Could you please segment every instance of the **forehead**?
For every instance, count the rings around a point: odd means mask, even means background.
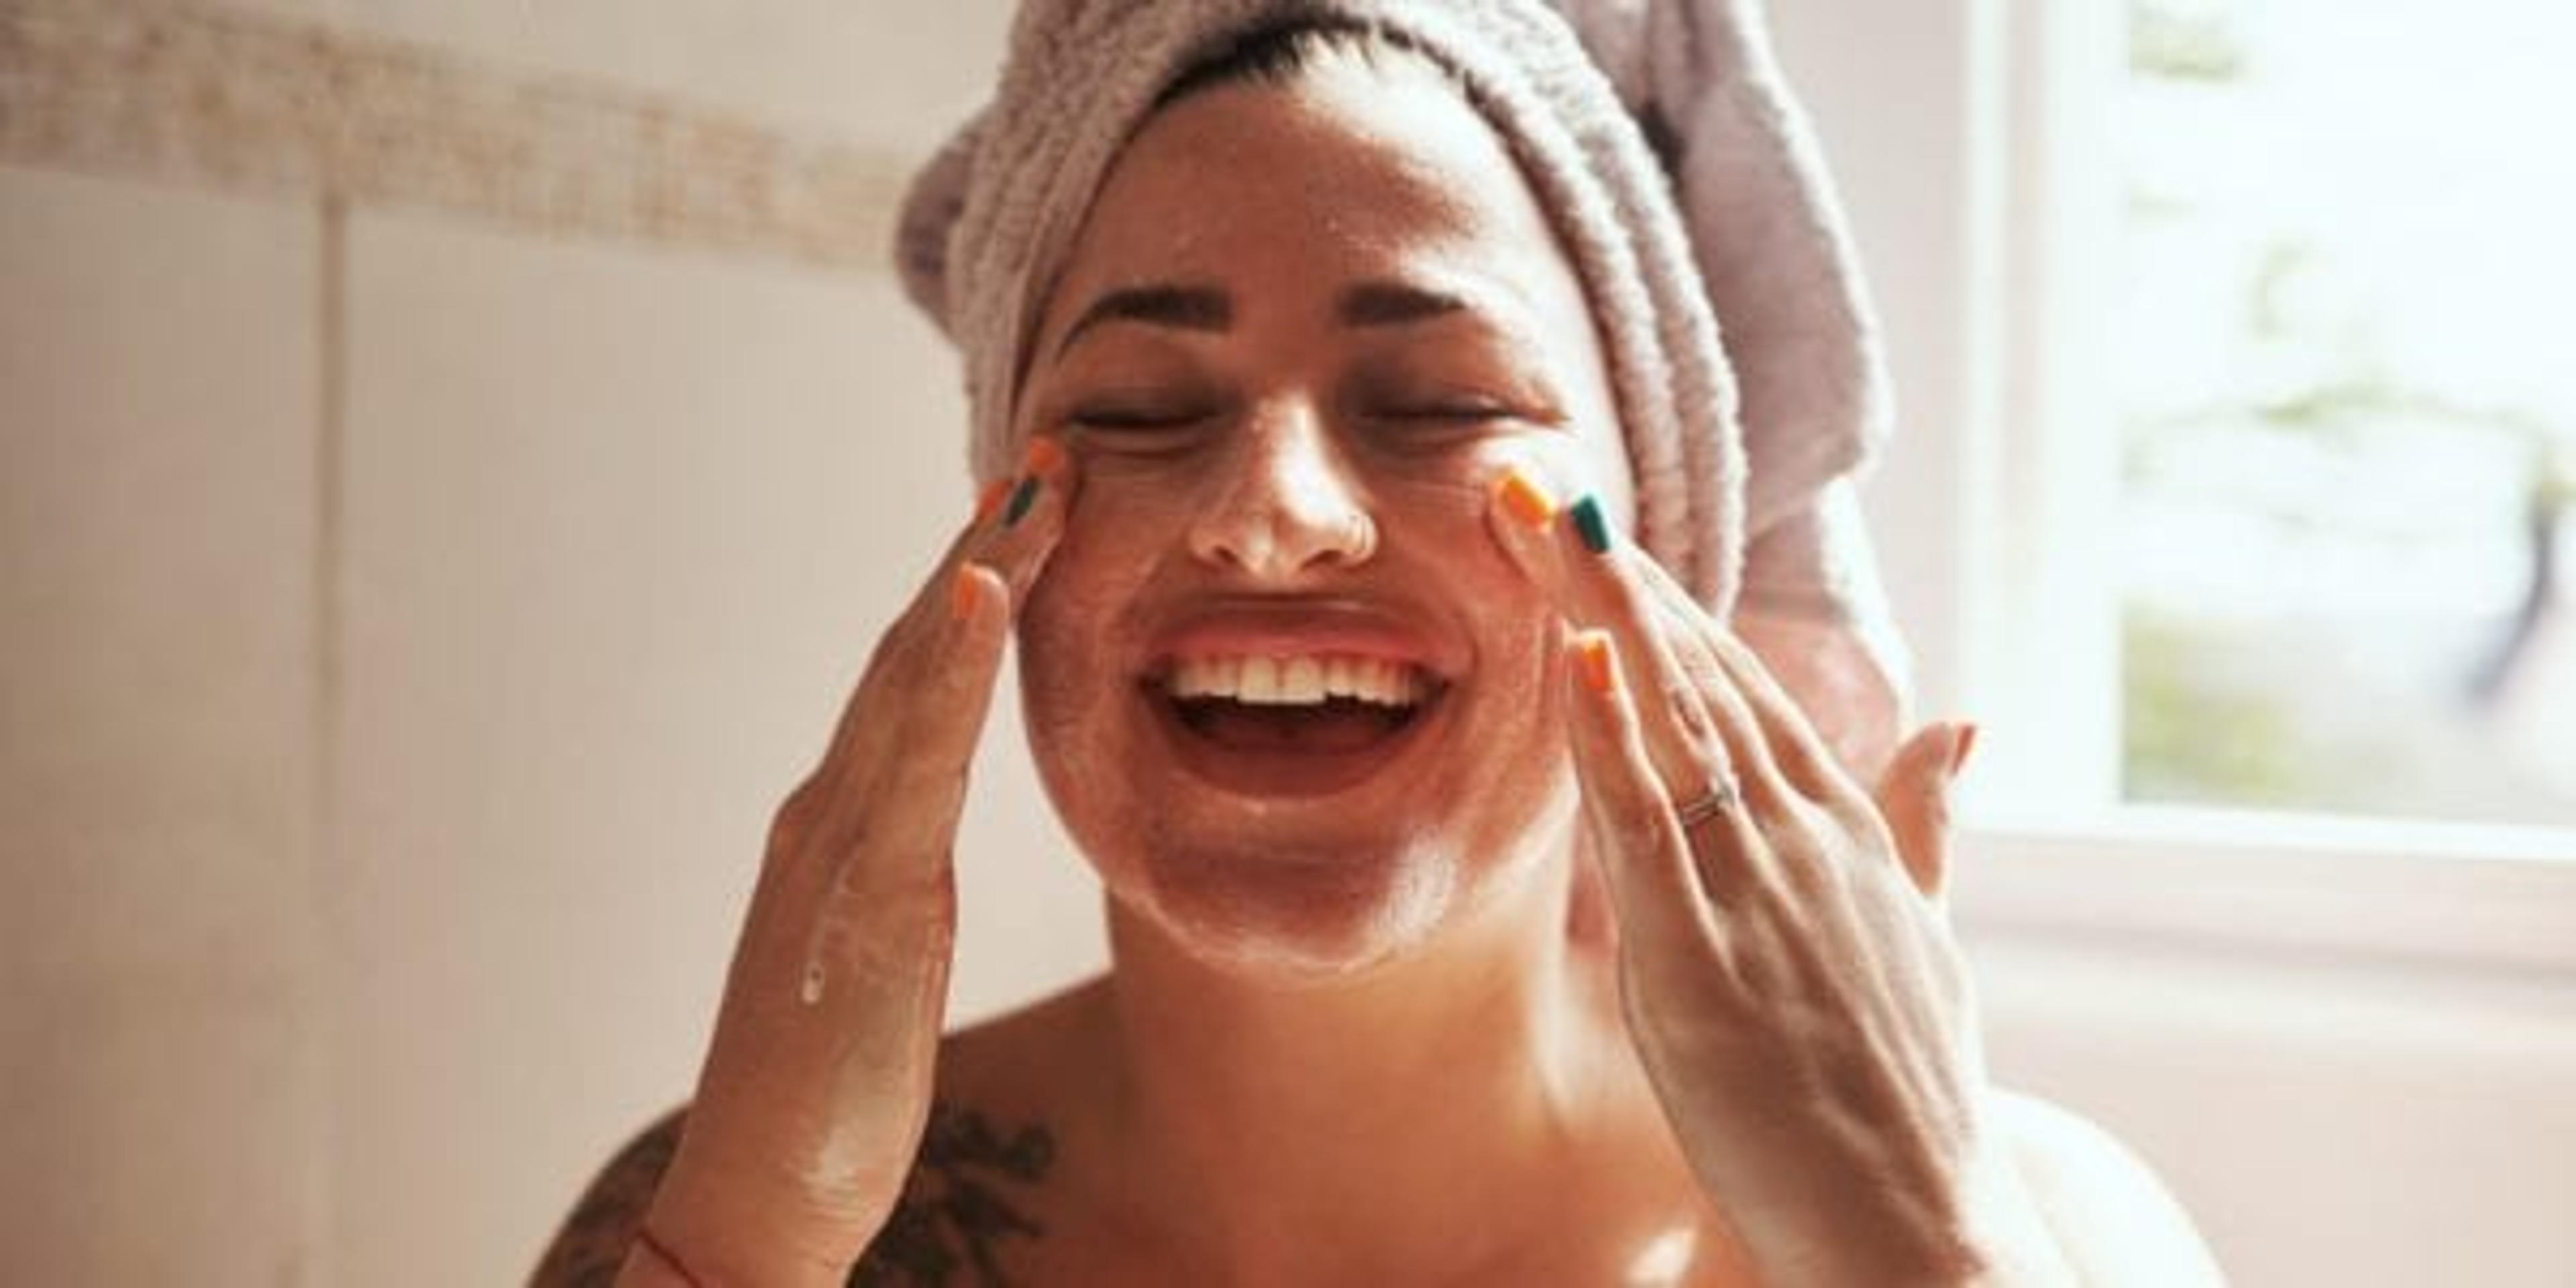
[[[1318,297],[1359,279],[1418,273],[1484,283],[1542,313],[1588,319],[1577,283],[1528,187],[1504,146],[1454,85],[1415,58],[1398,58],[1376,67],[1332,56],[1282,84],[1228,84],[1197,92],[1166,108],[1144,126],[1115,163],[1049,304],[1047,331],[1062,325],[1068,300],[1139,281],[1188,280],[1223,284],[1252,299],[1310,288]]]
[[[1599,336],[1579,278],[1506,146],[1453,83],[1417,58],[1389,59],[1380,67],[1332,57],[1281,84],[1235,84],[1206,89],[1171,104],[1143,127],[1114,164],[1063,273],[1055,281],[1023,369],[1046,371],[1075,319],[1106,293],[1177,285],[1224,295],[1229,327],[1301,347],[1318,335],[1353,336],[1343,327],[1354,288],[1373,283],[1412,283],[1461,300],[1488,326],[1445,334],[1509,334],[1567,405],[1587,476],[1623,518],[1633,511],[1624,448]]]

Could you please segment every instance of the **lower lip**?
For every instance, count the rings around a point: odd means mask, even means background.
[[[1140,699],[1148,704],[1170,750],[1185,771],[1220,790],[1245,797],[1294,800],[1327,796],[1348,791],[1383,775],[1412,748],[1424,741],[1445,715],[1452,692],[1444,689],[1398,730],[1362,748],[1342,752],[1236,747],[1201,736],[1184,723],[1172,703],[1156,686],[1139,690]]]

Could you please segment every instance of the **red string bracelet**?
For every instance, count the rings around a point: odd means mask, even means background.
[[[639,1226],[635,1236],[636,1243],[646,1250],[690,1288],[705,1288],[678,1257],[652,1235],[649,1229]]]

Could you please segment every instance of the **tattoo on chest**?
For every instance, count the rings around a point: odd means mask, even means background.
[[[1041,1181],[1053,1161],[1054,1141],[1043,1125],[1028,1124],[1005,1138],[979,1111],[935,1103],[905,1192],[890,1220],[847,1279],[849,1288],[949,1288],[960,1281],[983,1288],[1006,1288],[1011,1283],[1000,1266],[1000,1246],[1008,1239],[1034,1240],[1045,1234],[1042,1226],[1014,1205],[1013,1192]]]

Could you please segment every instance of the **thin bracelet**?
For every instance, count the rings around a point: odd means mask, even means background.
[[[705,1288],[678,1257],[664,1245],[646,1227],[638,1226],[634,1241],[657,1259],[689,1288]]]

